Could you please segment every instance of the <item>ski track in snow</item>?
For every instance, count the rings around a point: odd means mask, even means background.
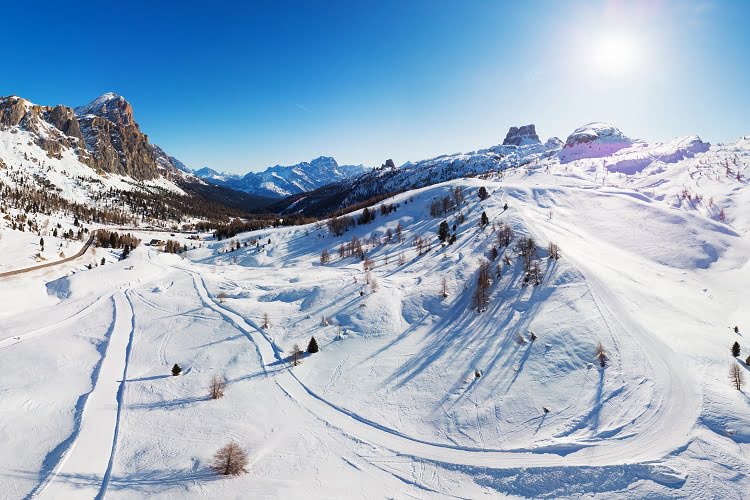
[[[675,431],[675,422],[683,423],[690,427],[692,423],[684,414],[680,401],[695,401],[695,394],[687,385],[689,381],[679,378],[670,362],[674,363],[673,353],[660,343],[655,350],[651,362],[654,367],[656,381],[665,386],[662,401],[654,410],[645,425],[639,427],[641,432],[615,442],[605,440],[600,442],[576,443],[558,448],[561,453],[554,453],[554,449],[539,448],[507,450],[476,448],[432,442],[412,437],[367,419],[323,398],[303,383],[291,369],[281,370],[275,375],[275,381],[286,394],[320,419],[355,439],[385,448],[402,455],[447,464],[494,468],[579,466],[590,466],[593,462],[599,466],[630,464],[655,461],[684,443],[687,430]],[[195,288],[203,302],[244,331],[256,346],[264,368],[271,363],[283,362],[279,349],[264,332],[224,305],[219,305],[210,295],[199,273],[180,267],[194,278]],[[628,325],[628,330],[649,342],[653,340],[634,325]],[[600,287],[596,287],[596,293],[600,298],[613,299]],[[605,306],[612,322],[612,312]],[[667,440],[670,434],[676,437]]]
[[[80,497],[101,499],[105,496],[116,451],[120,420],[124,404],[124,394],[127,375],[127,368],[134,335],[134,312],[131,300],[127,295],[127,291],[114,293],[115,311],[114,325],[95,385],[85,403],[81,420],[80,429],[73,443],[60,460],[49,478],[30,497],[57,499]]]

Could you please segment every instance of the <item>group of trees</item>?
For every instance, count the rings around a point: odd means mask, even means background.
[[[363,260],[364,260],[365,256],[365,252],[363,248],[361,240],[355,236],[353,236],[351,241],[345,244],[340,244],[338,252],[340,258],[344,258],[354,256]]]
[[[171,239],[166,241],[164,248],[164,252],[170,253],[177,254],[187,251],[187,244],[180,244],[180,242]]]
[[[95,245],[98,247],[118,249],[127,246],[132,249],[136,247],[140,244],[141,240],[130,233],[125,234],[121,234],[100,228],[97,233],[96,241]]]
[[[380,205],[378,209],[371,206],[373,203],[369,201],[367,205],[359,204],[348,207],[349,213],[363,207],[361,214],[356,217],[342,213],[335,213],[328,219],[327,224],[329,231],[335,236],[341,236],[351,227],[358,225],[363,225],[368,224],[376,219],[376,214],[379,209],[380,215],[387,215],[397,210],[399,204],[388,204],[384,203]]]
[[[444,215],[460,206],[463,202],[465,200],[462,189],[458,186],[456,186],[449,196],[447,195],[441,198],[436,198],[431,202],[430,209],[430,215],[433,217],[437,217]]]

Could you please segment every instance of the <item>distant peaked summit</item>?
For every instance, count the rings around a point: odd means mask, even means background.
[[[629,147],[633,145],[633,140],[624,135],[619,129],[609,124],[601,122],[592,122],[576,129],[566,140],[560,155],[562,161],[571,161],[582,158],[596,158],[608,156],[622,149]]]
[[[366,171],[365,167],[361,165],[339,165],[333,157],[321,156],[307,162],[303,162],[289,166],[276,165],[261,172],[250,172],[243,176],[218,172],[207,167],[194,171],[195,175],[199,176],[209,183],[221,185],[252,194],[278,198],[310,191],[329,184],[360,175]]]
[[[538,144],[541,142],[536,132],[534,123],[518,127],[514,126],[510,128],[503,142],[504,146],[512,145],[519,146],[534,144]]]
[[[107,92],[86,105],[77,107],[75,110],[76,114],[80,116],[94,115],[108,119],[116,124],[128,126],[133,125],[137,125],[133,117],[133,109],[129,102],[123,97],[113,92]]]

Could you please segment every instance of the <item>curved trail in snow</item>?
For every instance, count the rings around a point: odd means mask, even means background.
[[[110,293],[101,296],[71,316],[67,318],[47,326],[18,335],[14,337],[10,337],[0,340],[0,349],[1,349],[26,341],[36,338],[76,322],[93,312],[103,303],[114,296]]]
[[[653,380],[657,388],[655,395],[659,398],[649,404],[648,413],[639,417],[636,425],[639,433],[630,440],[619,443],[625,452],[636,455],[646,449],[657,459],[684,445],[698,417],[700,410],[701,395],[695,388],[699,386],[681,366],[684,361],[666,344],[643,328],[621,304],[620,300],[590,268],[579,259],[566,254],[565,258],[583,275],[595,301],[611,328],[620,330],[612,333],[615,340],[625,333],[641,345],[651,369]],[[557,218],[553,224],[545,222],[537,224],[524,214],[521,200],[515,200],[519,215],[533,234],[540,235],[554,233],[559,236],[577,234],[574,227],[567,227]],[[543,216],[533,220],[545,220]],[[540,230],[539,226],[545,226],[545,230]]]
[[[115,316],[114,325],[95,384],[85,403],[79,429],[72,444],[63,454],[52,473],[30,496],[55,499],[66,498],[103,498],[107,489],[116,450],[128,364],[134,333],[134,313],[131,301],[126,292],[119,291],[114,294],[115,308]]]
[[[666,408],[665,415],[649,421],[648,425],[653,426],[636,435],[618,440],[603,440],[591,442],[562,444],[558,447],[503,450],[473,448],[426,441],[410,436],[367,419],[323,398],[299,380],[291,369],[277,371],[274,378],[279,387],[291,398],[320,419],[356,439],[391,450],[399,454],[442,463],[491,468],[594,466],[633,464],[659,460],[685,440],[684,434],[669,438],[675,433],[672,420],[681,409],[675,402],[689,392],[686,387],[687,382],[672,384],[666,387],[676,391],[674,397],[666,399],[661,403],[662,408]],[[264,368],[270,363],[281,362],[280,350],[262,330],[250,324],[240,315],[215,301],[210,295],[200,274],[182,267],[178,267],[192,276],[199,295],[204,303],[243,330],[255,345]],[[675,374],[669,349],[657,348],[654,353],[653,362],[659,383],[669,383],[671,375]],[[662,361],[659,356],[666,356],[668,361]]]

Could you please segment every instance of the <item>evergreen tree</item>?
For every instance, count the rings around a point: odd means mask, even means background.
[[[180,366],[178,364],[174,364],[173,368],[172,369],[172,374],[173,376],[177,376],[181,374],[182,370]]]
[[[736,340],[733,345],[731,350],[733,357],[739,357],[741,351],[739,343]]]
[[[311,339],[308,345],[307,350],[308,353],[315,353],[319,352],[319,348],[316,339],[312,336]]]
[[[485,187],[483,186],[481,188],[480,186],[478,193],[478,197],[481,199],[479,200],[484,200],[488,198],[490,196],[489,195]]]
[[[481,215],[481,219],[480,224],[482,226],[486,226],[489,222],[488,215],[487,217],[486,212],[483,211]]]
[[[442,221],[439,226],[438,237],[441,242],[445,242],[449,235],[449,226],[447,222],[448,221]]]

